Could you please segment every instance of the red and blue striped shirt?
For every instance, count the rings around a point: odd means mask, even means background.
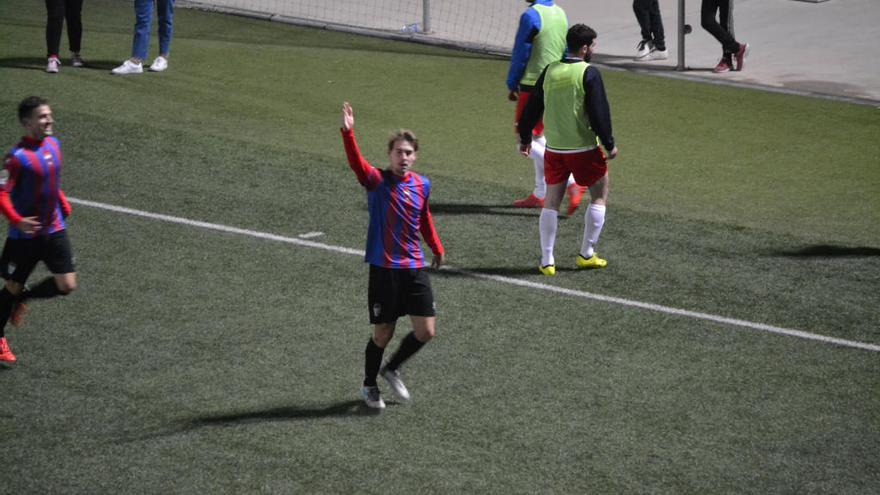
[[[15,239],[29,238],[48,235],[66,229],[64,218],[70,211],[70,206],[60,188],[60,175],[62,160],[59,140],[51,135],[41,140],[25,137],[5,156],[3,170],[0,174],[0,210],[10,223],[8,238]],[[34,234],[27,234],[15,227],[25,217],[36,217],[42,227]]]
[[[349,164],[361,184],[367,190],[369,215],[370,219],[368,230],[365,261],[376,266],[395,269],[420,268],[426,266],[419,237],[419,232],[435,256],[441,255],[443,249],[433,224],[428,204],[430,180],[411,171],[400,177],[387,170],[381,171],[368,163],[361,155],[352,131],[342,130],[343,141]]]

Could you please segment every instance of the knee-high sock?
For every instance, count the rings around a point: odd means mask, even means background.
[[[529,157],[533,162],[535,173],[535,186],[533,191],[533,195],[539,198],[544,199],[546,192],[546,184],[544,178],[544,166],[545,140],[543,136],[542,137],[533,139],[531,145],[531,149]]]
[[[594,247],[597,242],[604,224],[605,218],[606,206],[591,203],[584,215],[585,225],[581,251],[580,254],[587,258],[591,257],[594,252]]]
[[[5,328],[17,298],[4,287],[0,291],[0,338],[5,337]]]
[[[59,290],[55,281],[54,277],[47,277],[35,286],[26,288],[22,293],[19,300],[23,302],[29,299],[44,299],[66,294]]]
[[[551,209],[543,208],[540,216],[539,225],[541,248],[541,266],[545,266],[555,264],[555,261],[553,253],[558,223],[558,212]]]
[[[376,378],[380,369],[383,355],[384,353],[384,348],[378,347],[375,343],[372,338],[370,338],[365,349],[365,371],[364,386],[376,386]]]
[[[417,352],[424,346],[425,342],[422,342],[417,339],[414,332],[409,332],[402,341],[398,349],[389,361],[386,367],[391,370],[397,370],[403,363]]]

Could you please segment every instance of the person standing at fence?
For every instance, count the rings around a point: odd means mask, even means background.
[[[554,247],[558,221],[558,212],[567,179],[573,175],[578,184],[589,187],[591,202],[584,216],[585,224],[581,249],[575,261],[576,267],[582,269],[604,268],[608,262],[593,251],[605,222],[606,205],[609,189],[607,160],[615,158],[618,153],[612,133],[610,110],[600,72],[588,63],[596,47],[597,32],[585,25],[578,24],[568,29],[567,38],[568,55],[563,61],[553,62],[539,76],[535,88],[519,122],[520,152],[528,155],[532,144],[531,131],[543,114],[547,141],[545,159],[545,175],[547,183],[547,196],[539,220],[541,252],[540,273],[551,276],[556,274]],[[607,154],[602,151],[600,144],[604,146]]]
[[[54,135],[54,120],[52,111],[46,99],[33,96],[25,99],[19,104],[18,115],[25,132],[24,137],[5,157],[0,180],[0,211],[10,223],[7,238],[0,259],[0,266],[5,283],[0,292],[0,362],[12,363],[16,361],[5,336],[5,327],[10,319],[14,325],[21,325],[21,317],[26,308],[24,303],[30,299],[43,299],[70,294],[76,287],[76,276],[71,245],[67,235],[65,220],[72,209],[60,187],[60,172],[62,161],[59,141]],[[25,287],[26,280],[41,260],[53,274],[31,287]]]
[[[738,71],[742,70],[745,59],[749,51],[749,45],[745,43],[740,43],[734,38],[733,19],[733,0],[702,0],[701,7],[701,24],[704,29],[717,39],[722,46],[722,57],[714,69],[714,73],[724,73],[733,70]]]
[[[398,397],[406,401],[411,397],[400,376],[399,367],[422,348],[435,334],[435,308],[432,289],[419,239],[419,233],[433,252],[432,267],[439,268],[444,262],[445,254],[434,226],[429,208],[430,181],[411,170],[417,157],[418,140],[410,130],[400,130],[392,134],[388,141],[389,166],[382,171],[372,166],[362,157],[353,134],[354,120],[353,110],[348,102],[344,102],[341,117],[341,132],[349,166],[367,191],[369,220],[365,261],[369,263],[368,305],[370,321],[374,328],[365,350],[365,375],[362,386],[362,395],[367,407],[381,409],[385,407],[376,380],[380,374]],[[384,351],[394,335],[397,318],[409,314],[413,330],[403,338],[397,351],[386,364],[382,366]]]
[[[153,6],[154,0],[134,0],[134,8],[136,20],[135,24],[131,58],[127,60],[121,65],[113,69],[112,73],[118,75],[143,73],[143,62],[147,57],[149,47],[153,13]],[[158,72],[167,70],[172,32],[174,0],[155,0],[158,20],[159,54],[149,67],[149,71]]]
[[[565,53],[565,34],[568,27],[567,17],[563,9],[550,0],[526,0],[531,4],[521,15],[513,49],[507,78],[508,100],[516,102],[515,122],[518,122],[539,74],[549,63],[561,60]],[[525,198],[513,202],[514,206],[524,208],[543,208],[546,187],[544,176],[544,155],[545,141],[542,122],[538,122],[533,131],[533,143],[529,157],[533,162],[535,173],[535,185],[532,193]],[[569,185],[569,215],[577,208],[585,189],[571,181]]]
[[[642,39],[637,45],[636,61],[665,60],[669,57],[665,42],[665,35],[659,5],[659,0],[633,0],[633,8],[636,18],[641,30]]]
[[[60,46],[63,27],[66,18],[69,48],[71,55],[71,66],[76,67],[83,67],[83,61],[80,55],[83,29],[81,15],[83,0],[46,0],[47,18],[46,32],[47,60],[46,73],[58,73],[61,65],[60,56]]]

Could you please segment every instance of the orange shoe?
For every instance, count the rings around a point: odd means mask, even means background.
[[[519,208],[543,208],[544,204],[544,200],[535,196],[534,194],[530,194],[527,198],[513,201],[513,206]]]
[[[4,337],[0,339],[0,362],[12,363],[16,362],[16,358],[9,347],[7,341],[8,340]]]
[[[28,311],[28,305],[22,302],[18,302],[14,306],[9,319],[11,324],[16,327],[23,325],[24,321],[24,316]]]
[[[581,186],[575,183],[570,184],[572,185],[567,186],[567,191],[569,199],[567,213],[570,217],[578,207],[583,195],[587,188],[585,186]]]

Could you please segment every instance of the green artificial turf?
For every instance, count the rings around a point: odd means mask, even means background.
[[[537,212],[507,206],[532,184],[532,164],[517,156],[503,82],[507,62],[496,58],[177,8],[169,71],[116,78],[108,72],[129,54],[132,16],[130,3],[94,0],[85,3],[84,70],[64,66],[58,75],[44,74],[42,2],[0,2],[0,142],[12,145],[20,134],[14,107],[28,93],[50,97],[65,155],[63,188],[74,198],[290,237],[322,231],[313,242],[362,250],[367,222],[364,193],[347,167],[338,132],[340,104],[353,102],[359,145],[372,163],[383,167],[385,138],[391,129],[409,126],[421,136],[417,169],[432,179],[431,208],[452,269],[431,274],[438,305],[438,336],[403,369],[414,399],[373,415],[358,400],[367,337],[366,268],[360,256],[138,217],[75,203],[69,229],[76,252],[80,289],[67,298],[32,303],[26,326],[7,332],[19,363],[0,369],[0,493],[872,493],[880,481],[878,352],[845,347],[506,283],[507,278],[880,345],[880,147],[877,109],[814,99],[604,71],[621,156],[610,164],[613,189],[599,251],[610,260],[602,272],[573,271],[583,225],[581,213],[561,219],[556,251],[560,273],[552,279],[538,275]],[[393,347],[411,326],[402,319]]]

